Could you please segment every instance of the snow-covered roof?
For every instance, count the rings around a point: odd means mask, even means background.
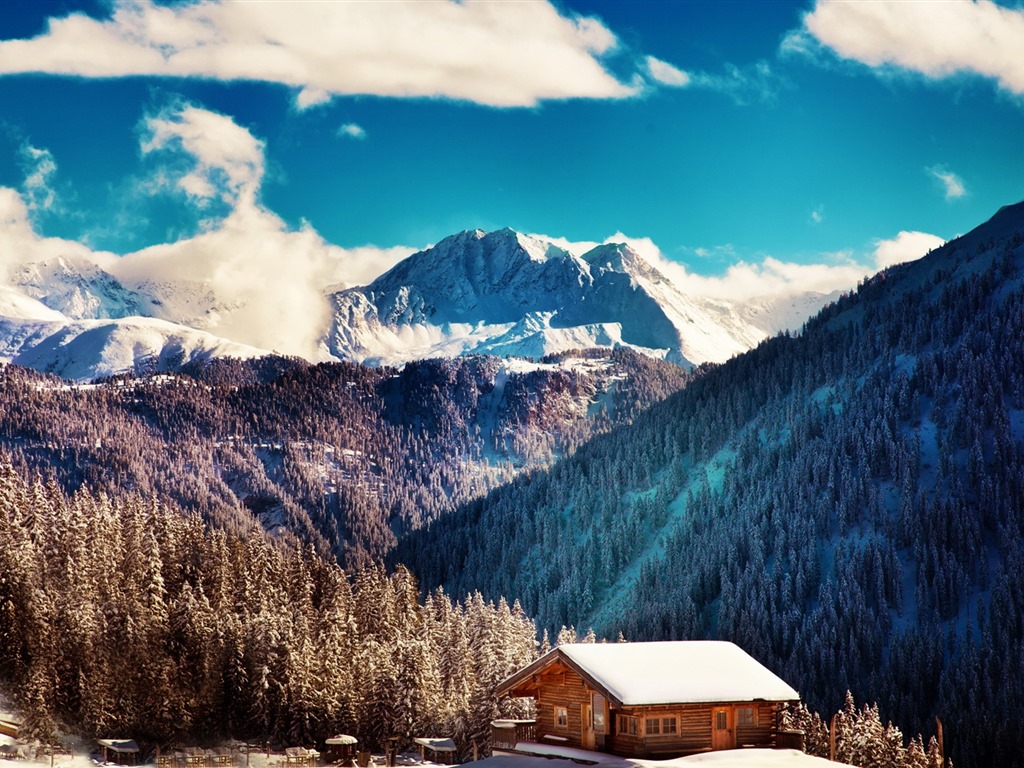
[[[134,740],[120,739],[99,739],[98,743],[102,746],[119,753],[134,753],[140,751]]]
[[[508,691],[524,682],[532,674],[561,659],[612,700],[623,706],[691,703],[799,700],[798,692],[736,645],[722,641],[675,641],[658,642],[598,644],[566,644],[556,648],[499,686],[499,690]]]
[[[457,749],[454,741],[450,738],[429,738],[422,737],[418,738],[414,738],[414,742],[417,744],[437,752],[455,752]]]
[[[357,743],[357,739],[351,735],[339,734],[325,740],[325,743],[329,745],[353,745]]]

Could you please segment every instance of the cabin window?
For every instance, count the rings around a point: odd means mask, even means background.
[[[592,696],[592,724],[593,730],[597,733],[603,733],[606,731],[605,708],[605,698],[600,694],[594,693]]]
[[[676,717],[665,717],[663,718],[647,718],[645,722],[645,731],[646,735],[672,735],[677,733],[677,721]]]
[[[756,713],[756,709],[748,707],[738,708],[737,715],[739,727],[753,727],[757,725]]]
[[[554,706],[554,722],[556,727],[562,729],[568,729],[568,711],[566,706]]]
[[[617,720],[618,724],[618,733],[623,735],[638,736],[638,718],[624,715],[619,715]]]
[[[716,719],[716,724],[715,726],[716,730],[726,730],[728,727],[728,713],[725,711],[718,711],[715,713]]]

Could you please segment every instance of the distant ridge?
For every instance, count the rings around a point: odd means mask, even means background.
[[[793,330],[834,296],[809,293],[741,302],[687,294],[627,244],[608,242],[578,256],[549,241],[507,228],[489,232],[467,229],[407,258],[366,286],[336,290],[323,286],[324,303],[300,318],[306,358],[313,362],[339,360],[377,365],[406,363],[424,358],[479,354],[536,358],[573,349],[627,347],[690,369],[704,362],[722,362],[782,330]],[[170,370],[194,360],[220,356],[250,357],[272,353],[249,342],[253,325],[288,329],[288,320],[254,302],[219,295],[211,284],[186,277],[156,279],[134,270],[130,280],[119,261],[96,263],[86,253],[74,252],[13,265],[0,292],[0,361],[14,362],[79,380],[150,369]],[[288,331],[271,337],[289,340]]]

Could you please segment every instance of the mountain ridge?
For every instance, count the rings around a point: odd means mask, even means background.
[[[345,360],[375,365],[399,365],[426,357],[489,354],[538,357],[575,348],[624,346],[691,368],[703,362],[720,362],[779,330],[796,328],[811,312],[836,296],[809,293],[739,302],[688,295],[625,243],[606,243],[577,256],[550,241],[506,228],[490,232],[466,229],[408,257],[364,287],[322,288],[328,310],[322,319],[304,318],[303,329],[320,327],[313,349],[303,356],[312,361]],[[249,323],[260,316],[258,308],[221,295],[208,283],[180,275],[173,279],[148,277],[137,262],[129,271],[118,259],[95,260],[71,249],[66,254],[11,265],[0,301],[8,337],[0,347],[0,358],[81,379],[144,370],[155,359],[169,371],[180,362],[217,354],[249,357],[276,351],[250,343]],[[120,338],[117,349],[103,350],[93,322],[106,321],[109,339]],[[74,362],[65,349],[75,338],[89,333],[75,345]],[[170,323],[154,336],[155,324],[140,317]],[[138,356],[125,353],[137,345]],[[134,333],[138,344],[127,343]]]
[[[562,343],[574,346],[624,345],[690,368],[704,362],[719,362],[750,347],[782,325],[790,326],[792,312],[782,317],[772,301],[743,303],[688,296],[626,243],[606,243],[577,256],[549,242],[507,229],[487,233],[470,229],[446,238],[431,248],[415,253],[368,285],[348,288],[330,295],[335,314],[328,344],[331,353],[340,358],[375,364],[396,364],[428,354],[460,354],[504,349],[509,354],[558,352]],[[811,310],[835,296],[801,297]]]

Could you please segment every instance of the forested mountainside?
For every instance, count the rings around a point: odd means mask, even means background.
[[[127,492],[161,496],[225,529],[245,531],[255,526],[339,556],[344,565],[378,560],[403,535],[520,473],[572,452],[589,437],[629,421],[651,403],[682,387],[691,375],[672,365],[623,349],[561,354],[536,362],[482,356],[412,362],[400,370],[341,363],[313,365],[291,359],[221,360],[187,366],[180,375],[113,379],[91,386],[76,386],[15,366],[0,367],[0,444],[23,475],[53,479],[68,493],[82,488],[116,497]]]
[[[27,484],[7,465],[0,463],[0,688],[25,716],[24,733],[51,743],[70,732],[96,737],[129,733],[149,750],[158,745],[166,750],[180,739],[210,743],[231,737],[281,745],[316,744],[339,732],[354,734],[366,748],[382,749],[392,735],[408,744],[413,736],[442,733],[453,737],[466,755],[475,739],[481,745],[494,716],[523,716],[522,702],[493,700],[493,686],[536,656],[536,627],[515,604],[484,602],[478,592],[456,602],[440,591],[421,601],[415,580],[405,569],[388,574],[376,566],[347,573],[304,548],[277,548],[260,535],[243,538],[206,527],[197,515],[183,516],[153,500],[131,495],[117,499],[81,492],[67,498],[55,485]]]
[[[531,473],[408,538],[394,553],[431,587],[442,584],[453,594],[472,588],[518,600],[547,629],[570,624],[629,639],[718,638],[734,640],[797,687],[813,708],[832,712],[849,688],[859,700],[878,701],[882,712],[910,732],[923,731],[936,713],[946,722],[947,743],[958,767],[1024,764],[1024,501],[1024,204],[1004,208],[986,224],[913,263],[887,269],[807,323],[799,337],[779,336],[707,373],[624,428],[595,439],[546,473]]]

